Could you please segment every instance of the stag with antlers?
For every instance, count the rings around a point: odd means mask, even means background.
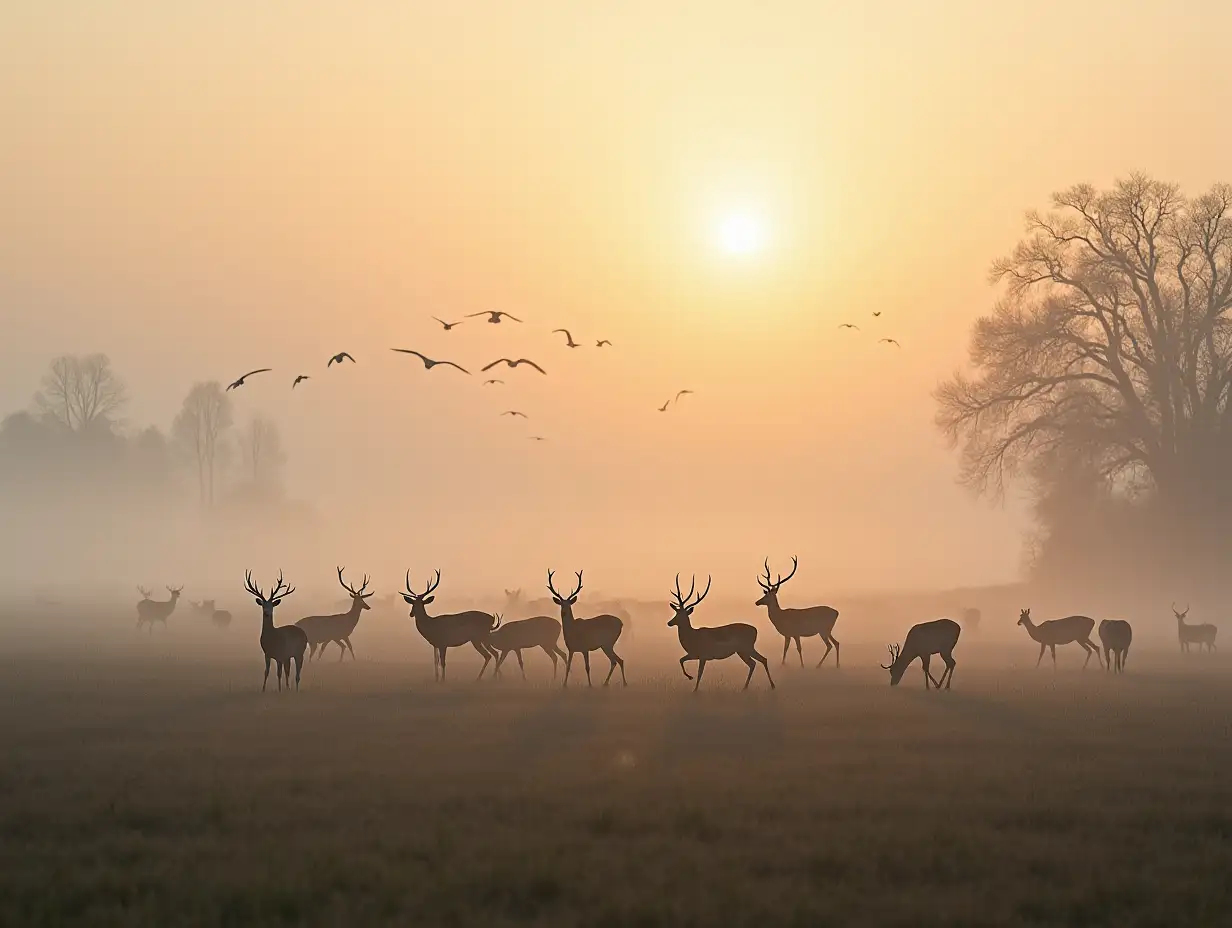
[[[771,624],[785,638],[781,664],[784,664],[790,644],[794,640],[802,668],[804,666],[801,641],[802,637],[820,636],[826,646],[826,651],[816,667],[820,667],[833,649],[836,656],[836,669],[839,665],[839,641],[833,637],[833,629],[839,614],[833,607],[821,605],[805,608],[782,609],[778,601],[778,594],[781,586],[793,578],[798,567],[798,559],[793,555],[791,572],[784,578],[780,573],[776,580],[771,580],[770,566],[766,558],[764,576],[757,578],[763,594],[754,604],[766,607]]]
[[[498,657],[497,651],[489,644],[489,637],[500,625],[500,620],[491,614],[473,610],[460,613],[435,616],[428,615],[425,607],[435,599],[433,594],[440,582],[440,571],[436,569],[434,578],[430,580],[422,594],[412,589],[409,569],[406,574],[406,592],[401,594],[406,604],[410,606],[410,617],[414,619],[416,628],[433,649],[434,679],[444,683],[447,649],[471,644],[485,661],[476,679],[482,678],[490,662]]]
[[[680,660],[680,666],[686,678],[693,679],[687,672],[685,665],[688,660],[698,660],[698,671],[693,692],[697,692],[707,662],[737,656],[747,665],[748,673],[743,689],[747,690],[758,662],[764,667],[771,689],[775,689],[766,658],[756,650],[757,629],[748,623],[735,623],[714,627],[692,627],[691,620],[694,610],[708,595],[711,585],[709,575],[705,590],[695,596],[695,576],[687,594],[682,593],[678,573],[670,604],[675,616],[668,622],[668,627],[676,627],[680,644],[686,653]]]
[[[909,631],[902,646],[895,644],[889,645],[890,663],[879,666],[890,672],[890,685],[897,686],[909,665],[916,659],[920,658],[925,678],[925,689],[929,688],[930,681],[935,689],[940,690],[942,682],[948,690],[956,664],[952,653],[961,633],[961,626],[948,617],[914,625]],[[931,677],[930,659],[932,654],[939,654],[947,667],[939,681]]]
[[[577,587],[569,594],[558,593],[553,586],[554,570],[548,570],[547,586],[554,603],[560,608],[563,637],[567,654],[563,687],[567,687],[572,660],[575,653],[582,653],[589,686],[592,686],[589,655],[591,651],[600,650],[608,657],[611,665],[603,684],[607,686],[617,666],[621,669],[623,686],[627,686],[623,659],[615,652],[615,645],[623,630],[623,622],[618,616],[607,614],[582,619],[574,618],[573,609],[583,585],[583,571],[576,571]]]
[[[295,623],[307,634],[310,649],[309,660],[314,659],[319,647],[322,658],[329,643],[337,643],[340,648],[340,663],[349,649],[354,661],[355,655],[349,636],[355,631],[362,611],[370,609],[367,599],[375,594],[366,591],[369,581],[368,575],[364,574],[362,586],[357,590],[345,582],[343,576],[344,568],[337,567],[338,582],[353,599],[347,613],[304,617]]]
[[[165,629],[168,617],[174,612],[183,587],[175,588],[168,586],[166,588],[170,594],[170,599],[166,601],[152,600],[150,591],[139,586],[137,587],[143,598],[137,605],[137,631],[145,624],[151,634],[155,622],[162,622]]]
[[[1172,609],[1177,622],[1179,643],[1182,652],[1189,652],[1191,644],[1197,644],[1200,653],[1205,646],[1209,651],[1214,651],[1217,627],[1208,623],[1193,625],[1187,624],[1185,620],[1190,608],[1188,604],[1183,611],[1178,611],[1173,602]]]
[[[265,657],[265,670],[262,691],[266,690],[271,660],[277,664],[277,679],[279,692],[285,678],[288,691],[290,690],[290,663],[295,662],[295,686],[299,689],[302,667],[308,643],[307,634],[296,625],[286,626],[275,626],[273,620],[274,609],[288,596],[294,592],[295,588],[285,584],[281,570],[276,584],[267,596],[252,580],[250,571],[246,571],[244,587],[262,609],[262,625],[260,644]]]

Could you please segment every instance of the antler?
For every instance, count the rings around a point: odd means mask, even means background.
[[[369,581],[368,575],[364,573],[364,579],[363,583],[358,591],[344,581],[343,576],[344,568],[338,566],[337,570],[339,583],[349,594],[356,598],[363,597]]]
[[[765,571],[764,580],[759,574],[758,581],[759,585],[763,590],[763,592],[769,592],[773,584],[770,575],[770,570],[767,557],[765,560]]]
[[[678,572],[675,579],[675,592],[668,591],[672,598],[671,603],[672,609],[681,610],[685,608],[684,603],[686,598],[682,592],[680,586],[680,576]]]
[[[289,595],[294,592],[295,588],[285,584],[282,570],[280,569],[277,582],[269,598],[272,601]]]
[[[901,653],[901,646],[892,643],[888,648],[891,658],[891,663],[888,665],[880,665],[883,669],[890,670],[898,660]]]
[[[441,573],[439,569],[434,570],[435,575],[433,580],[429,582],[422,596],[426,597],[434,592],[439,585],[441,577]]]
[[[674,598],[672,608],[679,610],[691,610],[701,603],[709,592],[712,580],[709,574],[707,585],[704,591],[693,600],[695,592],[695,575],[691,580],[691,586],[688,594],[682,594],[679,574],[676,575]]]
[[[148,599],[151,595],[151,591],[150,591],[139,585],[138,584],[137,589],[142,595]]]
[[[712,579],[711,575],[708,575],[708,580],[706,588],[697,598],[693,604],[694,608],[699,605],[707,596],[710,590]]]
[[[1172,604],[1172,610],[1178,618],[1186,616],[1189,610],[1189,605],[1187,602],[1185,610],[1178,612],[1175,606],[1175,601]]]
[[[547,585],[550,592],[558,599],[571,599],[577,596],[583,585],[583,571],[575,571],[578,581],[577,586],[569,595],[563,595],[556,590],[553,585],[554,570],[548,570]]]
[[[251,571],[246,570],[245,575],[245,590],[260,600],[266,600],[265,596],[262,592],[259,587],[254,584],[251,577]]]
[[[775,584],[776,588],[788,581],[793,577],[798,567],[798,561],[797,557],[793,555],[792,557],[793,567],[790,573],[784,578],[781,574]]]
[[[182,586],[178,588],[174,588],[170,586],[167,586],[166,589],[171,593],[175,594],[182,593],[184,587]]]

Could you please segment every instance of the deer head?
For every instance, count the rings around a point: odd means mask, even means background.
[[[554,570],[549,570],[547,577],[547,587],[552,595],[553,602],[562,610],[562,618],[572,618],[572,607],[576,604],[578,596],[583,586],[583,571],[576,571],[577,586],[570,594],[564,595],[555,590],[553,583]]]
[[[175,588],[168,586],[166,588],[171,597],[171,602],[177,601],[183,590],[183,587]]]
[[[1171,607],[1175,617],[1179,622],[1184,620],[1187,615],[1190,608],[1188,603],[1183,611],[1177,611],[1174,601]]]
[[[793,577],[798,567],[798,559],[793,555],[792,560],[793,566],[791,571],[785,578],[780,574],[777,579],[772,581],[767,557],[765,561],[765,571],[764,576],[759,576],[758,582],[763,591],[763,596],[756,601],[754,605],[769,606],[777,606],[777,595],[781,586]]]
[[[687,623],[694,610],[707,596],[711,585],[711,579],[710,575],[705,590],[693,600],[695,589],[695,576],[691,581],[691,587],[687,594],[682,593],[680,585],[680,575],[676,574],[675,589],[671,594],[672,598],[670,604],[675,613],[672,619],[667,623],[669,627]]]
[[[1030,625],[1031,623],[1030,608],[1020,610],[1020,618],[1016,624],[1021,625]]]
[[[901,646],[897,644],[890,644],[888,648],[891,660],[889,664],[879,665],[884,669],[889,671],[890,675],[890,681],[892,686],[898,685],[906,669],[906,663],[901,662]]]
[[[406,573],[406,592],[401,594],[405,602],[411,606],[411,616],[426,616],[425,606],[434,601],[433,591],[439,586],[440,578],[440,569],[435,570],[435,577],[428,582],[424,592],[418,593],[412,589],[409,568]]]
[[[369,579],[368,575],[364,575],[363,582],[358,591],[344,581],[343,576],[344,568],[338,566],[337,571],[339,583],[346,592],[351,595],[353,608],[357,608],[361,610],[366,610],[371,608],[366,601],[374,593],[365,593],[368,585]]]
[[[250,571],[246,571],[244,588],[249,593],[254,596],[256,603],[262,607],[263,616],[272,620],[273,610],[281,603],[282,599],[294,592],[294,587],[285,584],[281,569],[277,581],[269,595],[264,594],[258,586],[253,582]]]

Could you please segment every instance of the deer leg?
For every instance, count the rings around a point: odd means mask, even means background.
[[[607,685],[618,664],[621,671],[623,685],[627,688],[627,678],[625,677],[624,662],[616,653],[612,644],[603,648],[604,652],[612,663],[607,677],[604,682],[605,687]]]
[[[565,672],[562,687],[567,687],[571,668],[572,661],[574,657],[575,652],[570,650],[565,661]]]
[[[833,646],[829,638],[822,636],[821,637],[826,646],[826,650],[816,668],[820,668],[829,654],[833,650]]]
[[[772,690],[776,688],[768,667],[768,663],[766,658],[754,649],[751,652],[751,656],[762,665],[765,671]]]
[[[786,654],[787,654],[790,646],[791,640],[790,636],[784,636],[784,644],[781,665],[785,665]]]
[[[494,677],[501,678],[501,667],[509,652],[510,651],[504,651],[499,654],[496,665],[494,669]]]
[[[1087,667],[1092,653],[1092,650],[1084,640],[1079,642],[1086,654],[1086,658],[1083,665],[1084,671]]]
[[[922,670],[925,676],[925,687],[927,691],[929,688],[929,681],[932,680],[931,675],[929,672],[929,655],[923,655],[921,659]]]
[[[944,675],[946,686],[944,687],[948,690],[952,681],[953,672],[956,665],[951,653],[947,653],[942,656],[947,668]]]
[[[492,659],[492,656],[489,650],[479,642],[472,641],[473,648],[483,657],[484,661],[483,665],[476,679],[478,681],[483,677]]]
[[[550,648],[548,645],[540,645],[541,649],[551,660],[553,667],[553,679],[555,679],[557,670],[557,657],[554,646]]]
[[[840,645],[839,641],[831,636],[827,641],[832,642],[835,650],[836,662],[836,669],[840,668]]]
[[[268,680],[269,669],[270,669],[271,658],[267,655],[265,659],[265,670],[262,689],[263,693],[265,691]]]
[[[589,651],[583,651],[583,660],[588,682],[588,686],[592,686],[591,675],[590,670]]]
[[[352,643],[350,641],[349,636],[344,640],[351,654],[353,661],[357,659],[356,658]]]
[[[752,677],[755,671],[757,664],[752,658],[744,654],[739,655],[746,665],[748,669],[748,674],[744,686],[742,687],[742,691],[748,689]]]
[[[1056,645],[1050,645],[1049,647],[1051,652],[1052,660],[1054,666],[1054,670],[1056,670]]]
[[[526,678],[522,654],[520,649],[514,652],[516,657],[518,661],[519,667],[521,671],[522,678],[525,682]]]
[[[296,690],[298,691],[300,687],[300,682],[303,659],[301,655],[294,658],[296,673]]]
[[[440,656],[441,682],[445,682],[446,676],[446,664],[447,648],[443,647],[439,649]]]
[[[698,674],[695,683],[693,692],[697,693],[707,661],[703,658],[699,658]]]
[[[797,650],[801,668],[803,668],[804,664],[802,654],[802,645],[800,636],[795,636],[794,640]]]
[[[685,665],[687,661],[693,659],[691,655],[682,656],[679,661],[682,672],[686,677],[687,679],[692,680],[692,676],[688,674]]]

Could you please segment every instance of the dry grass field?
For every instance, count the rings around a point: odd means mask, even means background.
[[[527,655],[529,684],[508,671],[501,681],[472,682],[478,659],[458,652],[449,684],[433,685],[426,648],[407,631],[355,638],[361,661],[310,665],[300,694],[261,693],[255,620],[221,633],[178,625],[136,636],[125,618],[88,635],[48,627],[0,653],[0,920],[11,925],[800,925],[1208,925],[1232,923],[1232,676],[1219,655],[1183,658],[1161,647],[1133,653],[1123,679],[1081,670],[1078,653],[1062,651],[1062,669],[1035,668],[1032,643],[960,643],[953,691],[926,694],[916,665],[898,689],[888,687],[879,643],[845,643],[842,670],[777,666],[777,645],[765,640],[780,687],[771,694],[759,672],[749,693],[739,693],[742,664],[712,665],[699,695],[679,674],[669,642],[643,636],[627,647],[630,687],[560,690],[541,654]]]

